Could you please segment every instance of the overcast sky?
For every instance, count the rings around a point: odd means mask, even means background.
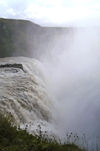
[[[92,22],[92,24],[97,24],[97,26],[100,22],[99,23],[100,15],[100,0],[0,0],[0,17],[9,18],[13,18],[26,19],[37,22],[43,25],[54,25],[56,24],[61,25],[80,24],[88,24]]]

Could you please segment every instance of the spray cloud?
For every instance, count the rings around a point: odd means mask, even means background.
[[[48,57],[47,53],[40,57],[42,59],[40,59],[44,64],[45,68],[50,80],[51,80],[51,88],[53,92],[56,99],[56,108],[58,111],[59,115],[59,122],[58,126],[61,131],[61,133],[68,130],[69,131],[85,133],[88,135],[93,135],[97,136],[100,135],[99,132],[99,128],[100,124],[99,119],[99,100],[100,96],[99,92],[100,86],[100,73],[99,66],[100,62],[99,43],[99,32],[100,32],[99,28],[92,27],[88,28],[78,28],[74,31],[73,36],[72,35],[72,33],[67,35],[67,34],[62,37],[57,37],[58,41],[54,44],[54,48],[57,48],[50,51],[52,55]],[[65,43],[62,50],[58,51],[57,46],[59,42],[60,41],[64,42],[66,38],[67,43],[68,41],[68,36],[69,38],[69,48],[66,43],[65,41]],[[71,37],[73,37],[71,41],[70,40]]]

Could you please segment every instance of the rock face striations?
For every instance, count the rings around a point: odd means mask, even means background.
[[[4,113],[5,114],[11,114],[15,120],[19,123],[25,123],[34,122],[39,120],[50,121],[52,118],[52,114],[50,110],[51,107],[52,109],[52,104],[48,94],[46,82],[41,67],[42,66],[37,60],[33,59],[32,59],[21,57],[12,58],[14,57],[10,58],[8,58],[0,59],[0,112]]]

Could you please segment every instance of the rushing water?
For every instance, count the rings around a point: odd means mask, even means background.
[[[21,57],[15,58],[11,57],[13,58],[8,58],[0,59],[0,111],[3,113],[11,114],[17,122],[18,123],[28,123],[32,122],[33,123],[40,120],[43,121],[50,122],[52,119],[52,111],[49,109],[53,108],[52,101],[51,101],[48,93],[47,82],[42,70],[43,70],[41,63],[34,59],[32,59]]]

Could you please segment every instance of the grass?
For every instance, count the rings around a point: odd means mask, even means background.
[[[49,139],[51,138],[47,137],[47,132],[44,136],[44,134],[42,134],[41,127],[39,129],[39,135],[34,135],[34,136],[28,133],[26,129],[24,130],[21,129],[16,127],[13,123],[9,117],[5,117],[1,115],[0,116],[0,151],[84,151],[81,148],[74,144],[69,144],[65,143],[63,144],[59,141],[58,143],[55,138]]]

